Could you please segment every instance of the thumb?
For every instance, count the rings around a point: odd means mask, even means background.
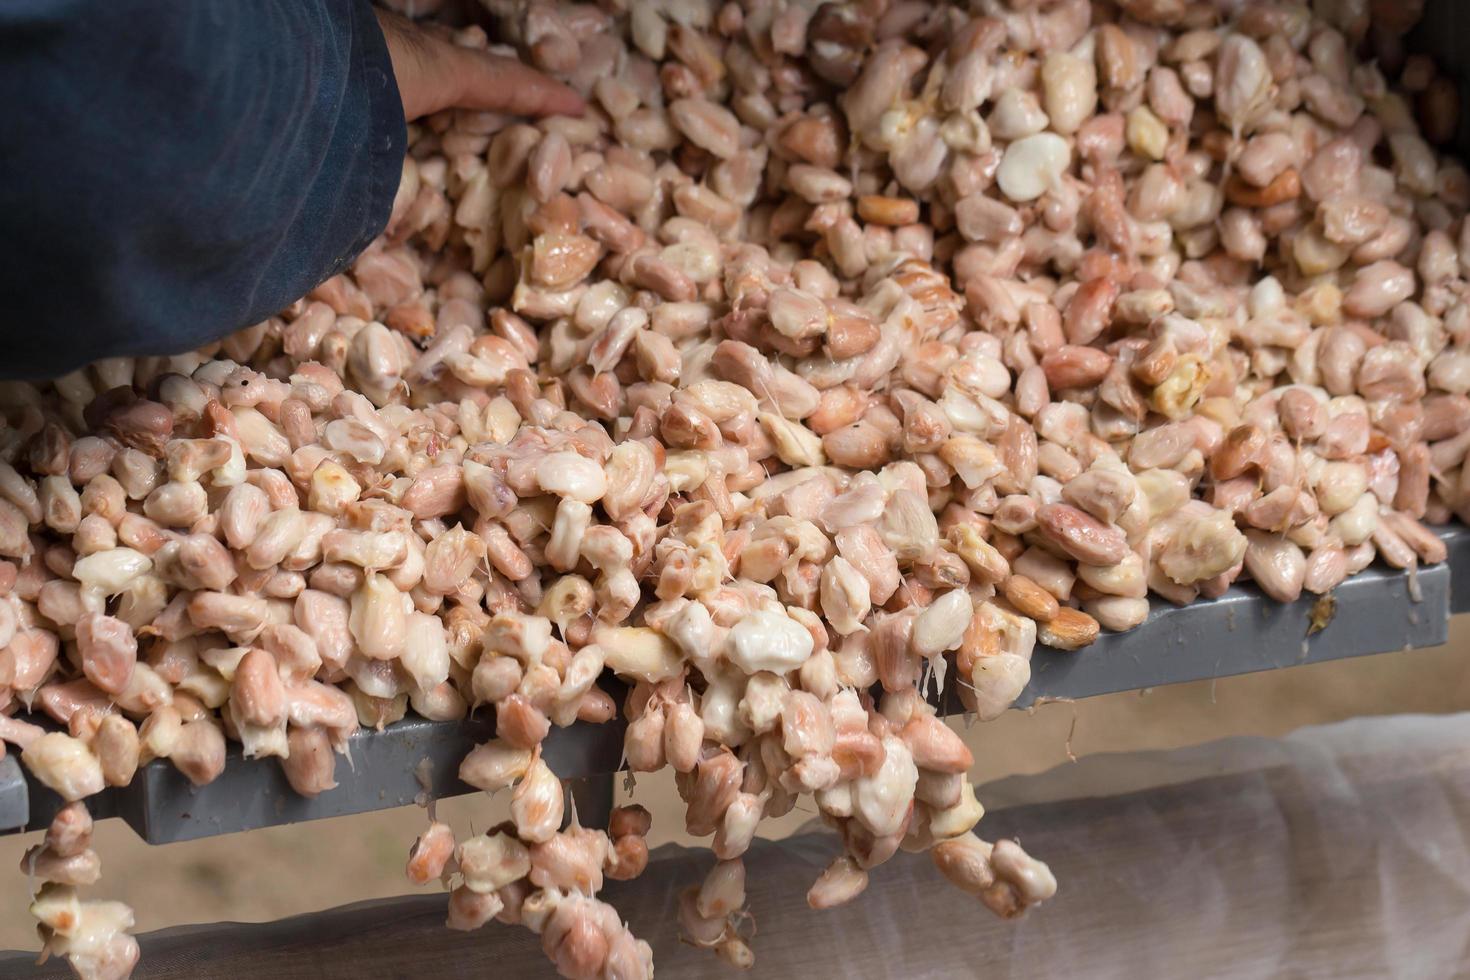
[[[466,49],[459,49],[463,54],[461,60],[460,94],[455,104],[461,108],[493,111],[515,115],[537,116],[550,115],[581,115],[585,108],[585,102],[574,90],[513,58]]]

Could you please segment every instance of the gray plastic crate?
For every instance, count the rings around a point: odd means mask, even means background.
[[[1409,573],[1373,567],[1335,589],[1336,612],[1325,630],[1308,636],[1314,596],[1286,605],[1265,598],[1252,586],[1233,587],[1223,598],[1179,608],[1157,600],[1147,623],[1125,634],[1107,634],[1080,652],[1059,652],[1039,646],[1033,658],[1033,679],[1017,703],[1023,707],[1045,698],[1075,698],[1442,644],[1447,640],[1450,614],[1470,607],[1470,588],[1455,602],[1450,585],[1455,574],[1470,576],[1470,531],[1457,527],[1441,531],[1451,553],[1447,563]],[[472,746],[493,736],[493,715],[486,710],[464,722],[431,722],[411,717],[380,732],[363,731],[352,738],[350,758],[337,761],[338,787],[309,800],[294,794],[274,759],[244,760],[234,746],[222,776],[208,786],[195,788],[165,760],[144,766],[131,786],[108,790],[88,800],[95,817],[119,816],[149,843],[164,843],[405,805],[422,790],[414,771],[424,758],[430,761],[429,792],[441,798],[474,791],[456,778],[459,762]],[[615,723],[554,729],[543,750],[553,770],[567,780],[610,775],[619,768],[622,754],[622,725]],[[13,757],[0,761],[0,830],[43,828],[62,802],[58,796],[24,776]],[[592,800],[601,788],[594,779],[585,788]]]

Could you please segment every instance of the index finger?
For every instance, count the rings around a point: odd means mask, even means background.
[[[461,108],[485,110],[517,115],[537,116],[550,115],[580,115],[585,109],[585,101],[574,90],[513,58],[475,51],[465,51],[468,55],[462,93],[456,104]]]

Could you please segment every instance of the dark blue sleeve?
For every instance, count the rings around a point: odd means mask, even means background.
[[[2,0],[0,9],[0,318],[0,377],[52,376],[104,356],[178,353],[265,319],[347,265],[387,223],[407,142],[403,111],[382,34],[368,0]]]

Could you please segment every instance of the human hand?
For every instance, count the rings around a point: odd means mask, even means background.
[[[575,91],[515,59],[461,47],[393,13],[378,9],[377,16],[386,41],[407,121],[448,108],[485,110],[517,115],[580,115],[586,105]]]

